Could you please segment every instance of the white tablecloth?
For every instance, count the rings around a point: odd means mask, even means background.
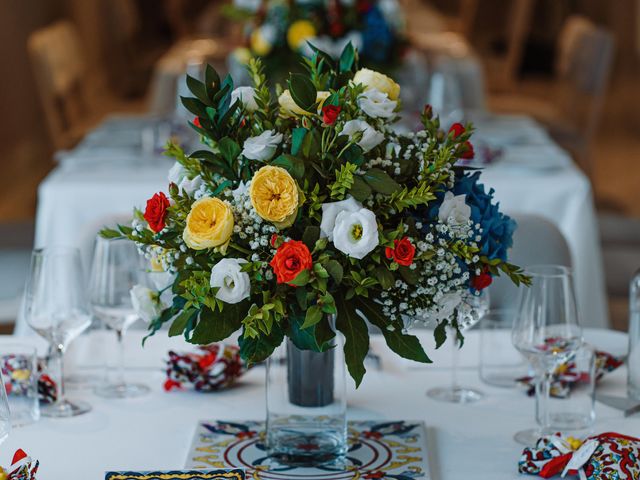
[[[92,413],[69,419],[41,419],[39,423],[14,429],[0,451],[0,465],[7,465],[15,448],[22,448],[42,462],[38,480],[81,479],[101,479],[106,469],[125,470],[173,469],[183,467],[197,421],[208,419],[264,419],[264,368],[257,367],[248,373],[237,388],[215,394],[201,394],[193,392],[164,392],[161,386],[164,378],[162,360],[169,348],[186,349],[180,338],[168,339],[161,334],[150,340],[143,351],[140,347],[141,332],[131,332],[127,340],[129,365],[138,367],[128,371],[130,380],[142,381],[152,387],[152,393],[144,398],[106,401],[87,391],[70,390],[70,397],[86,400],[94,406]],[[494,388],[480,383],[477,372],[478,332],[470,331],[461,354],[460,381],[462,385],[479,388],[487,397],[472,405],[457,405],[436,402],[426,397],[424,392],[430,387],[450,384],[449,350],[443,349],[435,354],[429,349],[434,365],[414,368],[389,352],[379,337],[373,338],[372,349],[382,357],[382,371],[369,370],[361,387],[356,391],[349,380],[348,417],[352,419],[400,419],[423,420],[427,426],[430,469],[432,480],[504,480],[521,478],[517,473],[517,464],[522,448],[511,439],[516,431],[534,426],[534,400],[518,390]],[[591,433],[614,431],[640,437],[640,416],[625,419],[620,411],[596,403],[597,418]],[[69,366],[100,364],[105,346],[100,339],[85,336],[77,339]],[[586,332],[586,339],[599,348],[618,354],[626,352],[626,335],[618,332],[591,329]],[[622,368],[602,379],[598,390],[613,395],[624,395],[627,369]],[[424,344],[429,343],[430,333],[423,330]],[[0,351],[4,342],[14,339],[0,336]],[[74,373],[92,371],[85,368]]]

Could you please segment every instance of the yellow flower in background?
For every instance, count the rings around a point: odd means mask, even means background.
[[[353,79],[353,83],[362,85],[365,87],[365,91],[374,89],[387,94],[390,100],[397,100],[400,92],[400,86],[391,78],[378,72],[368,69],[360,69],[355,75]]]
[[[278,100],[280,107],[280,114],[286,117],[294,117],[302,115],[311,115],[314,113],[303,110],[294,101],[289,90],[287,89],[279,96]],[[325,91],[317,92],[316,100],[319,104],[317,110],[321,110],[324,102],[329,96],[331,92]]]
[[[297,212],[299,200],[298,188],[296,182],[284,168],[273,166],[264,166],[254,174],[249,191],[251,201],[254,208],[260,217],[281,227],[289,226],[293,221]]]
[[[239,47],[233,50],[232,54],[235,60],[239,63],[243,65],[247,65],[253,56],[252,57],[251,51],[247,48],[243,47]]]
[[[269,54],[273,47],[273,39],[274,37],[271,26],[263,26],[255,29],[250,36],[250,45],[252,52],[259,56],[265,56]]]
[[[225,202],[217,198],[205,197],[193,203],[190,212],[187,217],[185,229],[183,233],[183,238],[187,246],[193,249],[198,250],[223,246],[227,244],[233,232],[234,221],[233,214],[229,205]]]
[[[300,49],[308,39],[315,37],[317,33],[315,26],[309,20],[298,20],[293,22],[289,28],[287,34],[287,41],[291,49],[295,51]]]

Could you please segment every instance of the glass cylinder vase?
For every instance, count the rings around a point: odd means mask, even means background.
[[[324,352],[318,352],[298,349],[289,338],[281,345],[267,361],[266,372],[266,398],[267,404],[266,445],[269,456],[281,463],[296,466],[317,466],[337,461],[347,452],[346,395],[345,363],[343,352],[343,340],[341,334],[336,334],[333,347]]]

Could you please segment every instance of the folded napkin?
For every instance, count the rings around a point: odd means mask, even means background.
[[[617,433],[608,432],[582,440],[571,437],[564,438],[558,433],[540,438],[534,448],[525,448],[519,462],[519,472],[549,478],[559,474],[577,476],[582,480],[610,480],[614,479],[629,480],[640,478],[640,439],[631,437]]]
[[[571,390],[581,382],[588,381],[588,379],[583,378],[584,373],[576,371],[576,362],[570,361],[559,366],[554,373],[550,391],[550,395],[555,398],[565,398],[569,397]],[[596,380],[600,379],[607,373],[614,371],[624,363],[624,358],[614,356],[606,352],[596,351],[596,366],[595,370]],[[528,395],[532,397],[535,393],[535,377],[528,376],[517,379],[518,384],[526,390]]]
[[[184,385],[192,385],[196,391],[207,392],[222,390],[231,386],[247,369],[239,354],[239,347],[234,345],[212,344],[212,345],[200,347],[200,353],[177,353],[170,350],[167,362],[167,379],[164,384],[165,391],[183,388]]]

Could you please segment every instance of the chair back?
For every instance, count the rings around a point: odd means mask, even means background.
[[[86,65],[81,46],[80,38],[76,28],[71,22],[63,20],[35,32],[28,39],[28,49],[37,84],[51,137],[56,149],[67,148],[73,144],[73,128],[80,123],[87,114],[83,82],[86,74]]]
[[[509,261],[524,268],[531,265],[550,264],[556,264],[570,267],[572,263],[570,251],[566,240],[558,228],[548,220],[536,215],[522,214],[512,216],[518,225],[513,238],[513,246],[509,254]],[[518,296],[518,287],[514,286],[506,276],[502,276],[495,279],[490,288],[491,308],[506,309],[517,309]]]

